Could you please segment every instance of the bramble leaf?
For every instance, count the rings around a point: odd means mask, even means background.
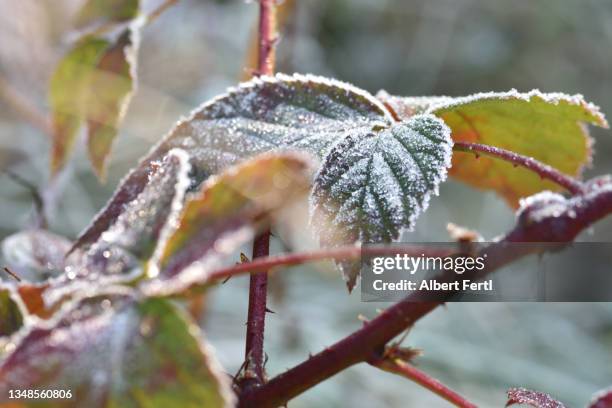
[[[420,112],[432,113],[443,119],[451,129],[453,141],[480,143],[502,148],[537,159],[569,175],[579,177],[585,165],[589,165],[591,158],[591,142],[585,124],[607,127],[607,122],[596,106],[585,101],[581,95],[568,95],[557,93],[542,93],[538,91],[522,93],[513,90],[505,93],[484,93],[466,97],[456,98],[447,97],[409,98],[393,97],[381,91],[377,96],[402,120]],[[531,195],[543,190],[559,190],[558,186],[523,168],[514,168],[511,163],[488,157],[480,157],[477,161],[472,154],[455,152],[450,175],[475,187],[493,190],[502,195],[511,206],[516,207],[520,198]]]
[[[133,281],[143,274],[143,265],[151,256],[166,225],[175,223],[183,206],[184,196],[190,184],[188,175],[190,169],[187,153],[175,148],[159,162],[154,163],[154,170],[146,185],[137,198],[124,206],[123,211],[91,247],[84,251],[77,251],[67,258],[69,262],[63,275],[52,281],[44,291],[43,298],[46,308],[61,300],[65,300],[84,290],[93,286],[107,285],[111,283],[125,283]]]
[[[551,396],[545,393],[530,390],[523,388],[512,388],[507,391],[508,399],[506,407],[516,404],[522,404],[531,406],[535,408],[565,408],[565,405],[551,397]]]
[[[51,157],[51,168],[52,174],[56,174],[65,164],[74,147],[78,131],[82,123],[86,110],[90,79],[96,64],[102,54],[109,44],[107,40],[90,36],[81,39],[64,57],[58,65],[50,81],[49,97],[52,114],[53,134],[53,141]]]
[[[278,74],[274,77],[263,77],[244,83],[225,94],[204,104],[188,118],[181,121],[174,128],[140,163],[121,184],[113,197],[91,226],[83,232],[77,242],[76,247],[91,245],[120,212],[124,204],[132,200],[139,194],[152,170],[151,164],[161,158],[172,148],[181,148],[189,153],[193,169],[192,174],[193,184],[197,186],[206,178],[243,159],[272,150],[303,150],[322,159],[333,144],[351,134],[362,134],[373,127],[390,123],[393,119],[383,105],[368,93],[338,81],[312,76]]]
[[[447,169],[450,165],[452,144],[449,128],[440,120],[431,115],[419,115],[400,123],[394,123],[359,134],[350,135],[336,145],[328,155],[315,179],[311,202],[313,224],[317,228],[322,244],[326,246],[338,246],[357,242],[368,243],[389,242],[397,238],[403,228],[412,228],[419,213],[426,209],[430,196],[437,193],[439,184],[446,178]],[[354,286],[359,270],[359,264],[346,262],[340,264],[350,290]]]
[[[116,23],[128,21],[136,17],[139,11],[139,0],[88,0],[79,11],[75,20],[75,27],[80,28],[93,24],[101,24]]]
[[[79,129],[83,123],[87,123],[88,149],[91,162],[99,178],[104,179],[106,161],[117,133],[117,129],[124,117],[133,91],[135,80],[135,56],[139,42],[137,32],[140,23],[133,23],[113,41],[93,36],[86,36],[80,40],[59,64],[50,82],[50,101],[54,135],[51,162],[51,170],[54,175],[63,168],[74,146]]]
[[[198,328],[175,306],[163,299],[142,299],[125,289],[116,288],[78,301],[52,321],[35,323],[22,338],[13,351],[4,358],[0,366],[0,404],[6,402],[9,389],[59,389],[72,391],[72,399],[38,399],[35,404],[40,407],[80,407],[133,406],[166,407],[171,400],[174,405],[189,407],[203,406],[217,407],[230,406],[233,402],[230,384],[202,339]]]
[[[278,209],[308,191],[312,170],[311,163],[304,156],[286,153],[275,155],[262,155],[226,170],[219,175],[208,179],[198,194],[190,197],[178,219],[170,224],[150,265],[148,275],[156,279],[148,287],[155,292],[181,292],[192,283],[205,281],[205,275],[213,264],[217,262],[228,253],[252,238],[258,230],[269,224],[270,212]],[[192,274],[184,270],[196,261],[200,261]]]

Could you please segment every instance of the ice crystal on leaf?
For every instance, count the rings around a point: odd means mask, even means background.
[[[412,228],[416,218],[427,206],[431,194],[437,194],[439,183],[445,179],[447,168],[450,164],[452,145],[450,131],[442,121],[430,115],[418,115],[405,122],[390,124],[386,127],[363,133],[350,135],[335,146],[324,161],[315,179],[311,202],[313,222],[317,229],[323,244],[327,246],[335,246],[357,242],[368,243],[389,242],[397,238],[403,228]],[[354,286],[358,271],[358,265],[351,263],[341,263],[349,289]]]

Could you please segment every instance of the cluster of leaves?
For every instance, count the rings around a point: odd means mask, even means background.
[[[166,406],[171,403],[183,406],[231,406],[234,400],[229,379],[220,369],[200,330],[170,298],[183,298],[196,289],[203,289],[211,284],[206,275],[240,245],[251,239],[261,228],[268,228],[273,213],[308,190],[313,165],[306,157],[295,154],[264,155],[227,169],[190,193],[188,154],[179,149],[173,149],[158,162],[154,163],[146,185],[135,199],[125,205],[121,213],[88,249],[76,249],[59,265],[51,264],[53,251],[46,254],[31,250],[34,241],[68,249],[63,239],[43,231],[27,231],[14,236],[4,243],[4,252],[23,251],[23,256],[16,265],[30,281],[0,285],[0,397],[8,398],[10,389],[70,389],[73,399],[47,401],[40,406]]]
[[[118,405],[161,405],[172,396],[188,406],[210,401],[210,406],[232,404],[227,378],[221,375],[199,332],[169,298],[180,298],[211,285],[207,277],[231,252],[261,229],[270,225],[274,212],[293,198],[310,190],[312,221],[323,245],[332,246],[362,242],[388,242],[397,238],[403,228],[411,228],[454,161],[458,177],[478,186],[497,189],[509,200],[524,194],[522,181],[500,175],[509,171],[493,161],[501,184],[491,185],[482,177],[479,165],[452,154],[453,140],[482,140],[536,156],[570,174],[589,161],[588,139],[582,122],[606,125],[596,108],[576,96],[510,93],[477,95],[470,98],[401,99],[380,93],[378,99],[364,91],[337,81],[311,76],[279,75],[251,80],[203,105],[181,122],[125,178],[110,201],[69,250],[69,256],[58,259],[57,253],[65,253],[70,243],[45,231],[26,231],[10,238],[2,244],[5,254],[22,253],[21,257],[5,257],[29,282],[1,286],[3,351],[0,367],[0,396],[14,388],[57,387],[74,389],[76,397],[66,405],[99,406],[106,400]],[[536,151],[521,141],[527,137],[535,140],[533,118],[549,121],[550,137],[539,139]],[[341,264],[350,289],[358,276],[354,264]],[[585,147],[556,154],[558,146],[568,144]],[[504,119],[512,131],[501,130],[489,123]],[[537,191],[550,186],[537,179],[528,188]],[[295,150],[306,152],[318,162],[297,154]],[[560,130],[559,141],[551,135]]]
[[[469,154],[452,151],[453,141],[474,141],[505,148],[537,159],[569,175],[577,175],[591,159],[590,142],[585,123],[607,126],[605,119],[596,106],[585,102],[580,95],[545,94],[535,91],[524,94],[516,92],[480,94],[464,98],[394,98],[381,91],[377,97],[345,83],[315,76],[278,74],[249,81],[203,105],[182,121],[149,153],[121,184],[107,206],[78,239],[76,247],[87,245],[96,240],[123,207],[143,189],[152,163],[174,148],[184,149],[189,155],[192,166],[191,180],[196,186],[208,177],[241,160],[269,151],[300,150],[319,158],[320,165],[314,178],[311,196],[312,222],[323,246],[337,246],[362,242],[389,242],[397,238],[402,230],[411,228],[450,170],[450,174],[477,187],[493,189],[506,198],[511,206],[517,206],[519,198],[547,189],[554,190],[559,187],[507,162],[483,157],[477,161]],[[358,264],[342,263],[340,267],[351,290],[358,276]]]

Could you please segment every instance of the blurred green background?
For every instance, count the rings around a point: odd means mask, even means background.
[[[296,0],[279,42],[277,71],[319,74],[345,80],[374,93],[380,89],[399,95],[464,95],[480,91],[531,90],[581,93],[612,116],[612,2],[607,0]],[[73,239],[105,202],[122,176],[180,117],[245,76],[246,54],[256,27],[257,3],[240,1],[182,0],[143,32],[138,71],[139,85],[113,153],[108,182],[101,186],[89,168],[82,145],[64,175],[52,185],[48,181],[49,138],[25,122],[0,98],[0,167],[17,173],[39,186],[50,204],[50,228]],[[508,386],[524,386],[549,392],[571,406],[584,406],[592,392],[612,384],[612,305],[608,304],[449,304],[417,324],[405,344],[425,350],[417,364],[484,407],[502,407]],[[268,315],[266,350],[269,355],[268,371],[273,376],[361,326],[357,315],[372,317],[386,304],[360,303],[358,290],[349,296],[341,279],[328,263],[309,268],[298,268],[273,279],[272,314]],[[47,113],[46,85],[53,69],[76,35],[70,21],[83,0],[0,0],[0,74],[7,86],[42,111]],[[290,407],[366,407],[446,407],[446,402],[408,381],[365,365],[347,370],[290,403]],[[515,222],[513,212],[496,196],[448,181],[407,240],[447,240],[446,223],[450,221],[476,229],[490,239],[507,230]],[[236,278],[212,292],[203,325],[226,370],[235,374],[242,362],[248,279]],[[28,192],[5,176],[0,176],[0,238],[30,225],[33,203]],[[585,176],[612,172],[612,140],[609,130],[591,129],[596,142],[594,164]],[[288,227],[285,245],[300,247],[313,246],[303,223]],[[600,223],[581,236],[581,240],[611,241],[612,219]],[[153,10],[160,1],[144,0],[144,10]],[[274,248],[284,250],[277,241]]]

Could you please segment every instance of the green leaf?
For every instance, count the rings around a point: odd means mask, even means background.
[[[162,299],[142,299],[125,289],[116,288],[78,301],[52,321],[37,323],[21,338],[14,351],[6,356],[0,366],[0,403],[7,402],[9,389],[53,389],[72,390],[72,399],[41,399],[24,402],[25,406],[50,407],[166,407],[170,406],[193,407],[225,407],[234,403],[228,377],[222,372],[199,332],[199,328],[172,304]]]
[[[139,0],[88,0],[81,8],[75,20],[75,26],[80,29],[93,24],[101,24],[118,23],[128,21],[136,17],[139,11]]]
[[[596,106],[585,101],[581,95],[568,95],[557,93],[544,94],[538,91],[522,93],[513,90],[505,93],[486,93],[460,98],[441,97],[421,98],[404,98],[391,96],[381,92],[377,96],[403,120],[416,112],[428,112],[442,118],[451,129],[453,141],[480,143],[502,148],[537,159],[571,176],[580,177],[584,167],[590,163],[592,154],[591,143],[585,123],[607,127],[607,122]],[[511,206],[516,207],[520,198],[545,190],[559,190],[558,186],[523,168],[514,168],[511,163],[488,157],[481,157],[477,160],[469,153],[455,152],[450,175],[473,186],[485,189],[491,189],[502,195]]]
[[[315,180],[311,203],[313,222],[324,246],[338,246],[356,242],[369,243],[390,242],[398,237],[402,229],[413,227],[417,216],[427,207],[430,196],[438,193],[438,186],[446,177],[447,169],[450,165],[452,144],[449,128],[440,120],[431,115],[418,115],[404,122],[390,124],[367,133],[351,135],[335,146],[325,160]],[[341,263],[348,289],[354,288],[360,266],[355,263]]]
[[[199,193],[188,200],[178,220],[169,224],[166,239],[162,239],[159,249],[150,264],[148,274],[156,280],[148,286],[152,291],[164,293],[176,293],[184,291],[192,283],[205,281],[206,273],[225,256],[252,238],[257,230],[267,226],[271,217],[270,213],[287,204],[300,195],[306,193],[309,187],[312,170],[310,161],[299,155],[285,153],[276,155],[263,155],[226,170],[219,175],[211,178],[203,185]],[[194,274],[184,270],[197,261]]]
[[[145,185],[152,168],[152,164],[174,148],[184,149],[190,156],[193,168],[192,175],[193,182],[196,186],[208,177],[241,160],[267,151],[293,149],[304,150],[322,159],[334,143],[352,134],[361,134],[374,127],[388,124],[393,120],[386,108],[370,94],[342,82],[311,76],[278,74],[274,77],[263,77],[247,82],[204,104],[188,118],[178,123],[164,139],[140,163],[121,184],[113,197],[91,226],[83,232],[77,241],[76,247],[90,245],[118,214],[126,203],[135,199]]]
[[[65,164],[74,147],[76,137],[86,111],[90,80],[91,76],[100,57],[109,44],[108,40],[89,36],[80,40],[64,57],[58,65],[50,81],[50,105],[52,113],[53,133],[53,141],[51,157],[51,168],[52,174],[56,174]]]
[[[115,43],[110,46],[102,55],[91,78],[90,87],[90,99],[87,112],[87,143],[90,160],[99,179],[104,180],[106,176],[106,168],[112,145],[117,135],[119,127],[125,115],[134,90],[136,73],[136,51],[138,47],[138,36],[131,26],[121,34]]]
[[[10,336],[23,326],[25,313],[24,308],[10,289],[4,286],[0,286],[0,336]]]
[[[140,24],[132,24],[112,42],[106,39],[90,36],[81,39],[59,64],[51,80],[50,87],[50,100],[52,112],[54,133],[51,163],[51,168],[53,175],[63,168],[74,147],[78,132],[82,124],[87,123],[87,141],[90,160],[99,179],[104,180],[106,171],[106,163],[119,127],[126,113],[135,85],[135,56],[139,42],[137,32]]]

